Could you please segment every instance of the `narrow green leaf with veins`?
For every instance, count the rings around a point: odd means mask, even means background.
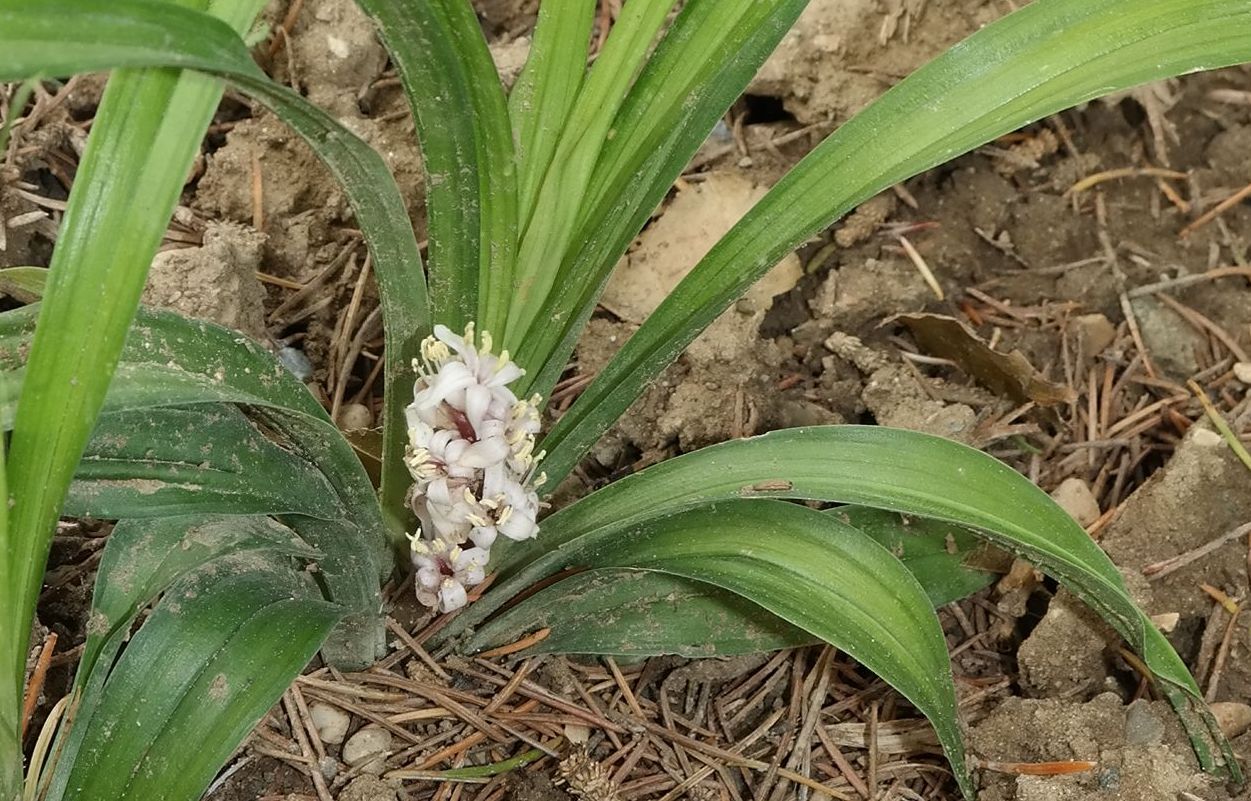
[[[503,90],[472,5],[464,0],[357,0],[362,9],[373,18],[402,81],[414,114],[426,175],[430,249],[429,273],[436,321],[458,331],[477,316],[481,289],[494,277],[511,269],[518,236],[516,172],[511,131]]]
[[[562,554],[569,562],[597,567],[626,567],[657,571],[709,584],[745,597],[787,622],[845,651],[907,697],[932,722],[966,798],[973,798],[957,717],[955,693],[944,636],[924,590],[906,568],[881,545],[830,515],[780,501],[761,499],[734,499],[640,520],[616,528],[612,538],[583,538],[570,542]],[[562,608],[549,609],[550,626],[561,626]],[[539,595],[521,605],[539,602]]]
[[[89,719],[72,731],[83,743],[70,760],[60,762],[48,798],[57,801],[100,799],[194,801],[248,732],[306,664],[339,617],[340,608],[321,600],[309,577],[254,551],[214,559],[172,586],[122,652],[115,665],[96,664],[109,675]]]
[[[596,0],[546,0],[540,4],[533,41],[527,61],[509,96],[509,112],[517,145],[517,159],[521,169],[518,183],[519,219],[528,221],[544,176],[549,169],[562,132],[566,129],[587,69],[589,39],[597,5]],[[495,323],[494,319],[486,318],[485,322]]]
[[[590,180],[615,117],[674,4],[674,0],[639,0],[625,6],[581,89],[540,186],[529,217],[522,220],[515,269],[506,290],[511,292],[506,329],[502,333],[504,347],[516,352],[554,284],[561,259],[575,243],[576,226]]]
[[[737,25],[728,26],[729,37],[708,20],[742,12],[742,2],[731,4],[715,0],[695,0],[686,4],[644,69],[614,123],[638,134],[640,145],[617,133],[607,143],[590,184],[595,200],[584,203],[574,248],[564,255],[553,290],[538,318],[543,324],[530,327],[516,353],[517,362],[531,371],[519,392],[549,397],[613,267],[718,121],[745,88],[809,0],[765,0],[753,3]],[[704,75],[705,82],[687,83],[691,75]],[[687,87],[686,93],[669,91],[676,87]]]
[[[410,364],[431,325],[419,250],[402,197],[382,157],[334,119],[293,92],[271,81],[253,62],[246,47],[231,28],[210,16],[156,0],[117,0],[104,5],[90,0],[47,0],[34,5],[21,0],[0,0],[0,80],[14,80],[33,73],[68,74],[122,67],[174,66],[200,70],[226,77],[266,105],[305,139],[341,183],[352,205],[371,253],[380,288],[386,335],[383,502],[393,539],[398,543],[410,519],[402,500],[410,479],[401,461],[407,436],[402,414],[415,377]]]
[[[383,648],[378,577],[389,573],[392,559],[373,488],[358,459],[312,395],[267,350],[236,332],[169,313],[141,309],[131,330],[86,455],[88,460],[79,464],[67,503],[69,512],[100,517],[146,517],[170,511],[170,503],[180,500],[182,513],[228,511],[232,498],[239,513],[269,512],[291,516],[286,521],[323,552],[320,575],[331,598],[350,611],[323,651],[328,660],[348,668],[369,665]],[[11,421],[15,389],[21,389],[21,370],[39,308],[26,307],[0,314],[0,367],[11,372],[0,384],[0,421]],[[234,405],[247,407],[246,417]]]
[[[10,443],[9,478],[10,527],[0,545],[10,569],[0,595],[0,613],[12,618],[1,631],[0,658],[8,663],[0,676],[22,682],[32,620],[60,507],[107,390],[151,262],[224,87],[212,76],[146,69],[117,71],[108,81],[81,158],[53,252],[51,276],[24,379]],[[231,32],[246,30],[263,5],[263,0],[181,0],[187,5],[212,10],[215,24]],[[52,26],[64,23],[43,4],[28,4]],[[53,73],[36,67],[11,78]],[[8,44],[0,41],[0,60],[8,54]]]
[[[1225,768],[1236,778],[1242,774],[1184,663],[1130,596],[1115,565],[1066,512],[1026,478],[990,456],[952,441],[920,433],[874,426],[835,426],[785,430],[716,445],[657,464],[604,488],[543,520],[540,539],[500,550],[499,577],[490,594],[470,608],[444,632],[445,637],[478,623],[511,597],[572,563],[570,553],[585,551],[587,541],[611,540],[618,532],[639,520],[704,503],[739,497],[778,497],[860,504],[974,528],[999,547],[1021,556],[1061,582],[1099,613],[1141,655],[1157,680],[1157,686],[1177,709],[1206,770],[1217,766],[1208,742],[1215,742],[1225,755]]]
[[[717,244],[663,302],[558,422],[545,441],[548,474],[558,482],[654,377],[742,292],[791,250],[869,197],[911,176],[1046,115],[1107,93],[1152,80],[1251,60],[1251,7],[1243,0],[1039,0],[985,27],[908,77],[826,139],[796,166]]]
[[[625,568],[595,568],[567,577],[496,617],[476,631],[472,646],[490,648],[514,641],[518,633],[549,627],[552,633],[526,653],[572,653],[620,655],[635,658],[671,654],[693,657],[718,657],[775,650],[813,643],[815,636],[777,618],[745,598],[707,584],[658,572]],[[933,520],[916,519],[869,507],[842,506],[828,512],[877,542],[898,558],[918,582],[935,608],[965,597],[987,586],[995,574],[974,566],[987,547],[965,528]]]

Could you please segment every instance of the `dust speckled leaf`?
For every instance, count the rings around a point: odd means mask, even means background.
[[[787,622],[843,650],[902,693],[932,722],[966,797],[972,798],[972,784],[966,768],[956,709],[955,693],[944,636],[925,592],[901,562],[875,541],[831,516],[796,504],[766,499],[733,499],[656,516],[617,527],[611,537],[586,537],[570,542],[564,554],[570,564],[653,570],[709,584],[742,596]],[[549,619],[555,629],[565,609],[551,609]],[[519,604],[519,608],[539,602],[537,596]]]
[[[762,275],[796,247],[865,200],[899,182],[1046,115],[1108,93],[1153,80],[1251,60],[1251,7],[1243,0],[1044,0],[1029,4],[983,28],[906,78],[813,149],[698,263],[562,416],[543,443],[549,454],[546,469],[554,481],[560,481],[641,392],[712,321]]]
[[[786,497],[863,505],[970,527],[992,543],[1023,558],[1067,586],[1117,630],[1152,669],[1157,686],[1175,707],[1206,769],[1219,767],[1211,746],[1221,749],[1225,768],[1236,777],[1242,774],[1184,662],[1132,599],[1117,568],[1093,540],[1049,496],[1007,465],[960,443],[921,433],[875,426],[832,426],[790,429],[716,445],[657,464],[602,489],[543,520],[539,540],[496,548],[500,577],[489,596],[473,606],[443,633],[446,637],[479,622],[506,600],[571,563],[570,554],[584,547],[578,540],[611,539],[619,530],[644,517],[720,499],[750,496]]]
[[[769,651],[812,643],[814,636],[779,619],[746,599],[713,586],[662,573],[619,568],[598,568],[575,574],[537,592],[533,601],[508,610],[478,629],[471,647],[486,648],[507,644],[521,632],[550,627],[551,633],[530,652],[606,654],[637,657],[671,654],[693,657],[724,656]],[[970,595],[990,584],[995,574],[979,567],[989,546],[965,528],[938,521],[913,518],[869,507],[843,506],[827,512],[870,537],[895,555],[918,581],[935,608]]]
[[[384,434],[388,468],[383,476],[383,495],[397,530],[403,525],[403,494],[409,480],[400,460],[405,440],[403,387],[413,378],[410,364],[431,324],[421,254],[402,197],[383,158],[347,128],[291,90],[270,80],[255,64],[241,38],[219,20],[178,4],[148,0],[113,0],[105,6],[92,0],[44,0],[36,6],[21,0],[0,0],[0,80],[20,79],[36,73],[61,75],[126,67],[183,67],[225,77],[265,104],[306,141],[338,179],[348,197],[370,251],[381,292],[386,338]]]
[[[551,633],[526,653],[575,653],[641,657],[674,654],[692,658],[722,656],[770,651],[817,642],[818,638],[780,619],[741,596],[701,582],[659,572],[626,568],[595,568],[576,574],[540,591],[524,603],[506,611],[478,629],[468,647],[475,651],[514,642],[521,633],[551,627]]]
[[[63,511],[65,515],[107,518],[150,517],[198,513],[267,514],[298,513],[324,519],[340,518],[346,513],[324,473],[277,442],[233,404],[202,404],[188,407],[163,407],[102,414],[79,464]]]
[[[903,515],[893,511],[853,505],[827,510],[831,514],[875,540],[902,561],[922,586],[935,608],[969,596],[989,585],[997,575],[985,567],[990,564],[1003,562],[1008,556],[991,546],[966,527],[939,520]]]
[[[323,601],[310,578],[285,566],[247,552],[214,560],[173,585],[109,669],[104,691],[89,718],[71,731],[80,740],[72,753],[62,754],[47,797],[56,801],[98,799],[192,801],[311,657],[341,615],[341,608]]]
[[[142,607],[152,601],[174,581],[213,560],[227,555],[259,551],[291,559],[281,559],[279,563],[288,563],[292,559],[315,560],[320,554],[292,531],[269,517],[244,515],[162,517],[149,520],[120,520],[111,532],[97,571],[86,640],[75,683],[81,685],[90,671],[105,640],[129,625]]]

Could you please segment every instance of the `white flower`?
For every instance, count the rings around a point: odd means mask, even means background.
[[[485,578],[485,566],[489,558],[489,553],[481,548],[462,549],[441,539],[426,540],[418,536],[410,537],[413,563],[417,569],[416,584],[418,599],[427,606],[436,607],[443,613],[451,612],[464,606],[467,602],[466,588],[482,583]]]
[[[508,385],[525,374],[506,354],[492,355],[490,335],[485,332],[475,341],[472,323],[461,337],[440,325],[421,345],[421,357],[413,362],[418,375],[413,402],[406,408],[409,442],[404,462],[415,480],[408,499],[423,528],[413,540],[413,558],[417,571],[418,598],[424,603],[446,613],[467,603],[466,587],[482,582],[493,545],[500,534],[513,541],[536,537],[540,504],[536,489],[545,481],[542,474],[535,478],[536,466],[544,454],[535,452],[535,438],[540,429],[539,395],[520,402]],[[469,540],[473,547],[460,547]]]

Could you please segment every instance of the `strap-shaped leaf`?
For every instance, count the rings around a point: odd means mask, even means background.
[[[192,801],[311,657],[337,620],[342,610],[324,601],[308,577],[247,552],[214,560],[175,584],[125,647],[115,665],[97,662],[97,673],[108,673],[102,685],[94,681],[88,688],[92,701],[87,720],[71,723],[71,735],[55,771],[48,799],[163,799]],[[112,636],[104,651],[115,650],[125,630]]]
[[[524,335],[539,314],[557,278],[561,261],[576,244],[577,225],[596,165],[617,116],[675,0],[639,0],[624,7],[584,83],[560,137],[550,164],[543,176],[529,216],[523,220],[514,271],[505,285],[509,295],[506,329],[501,332],[505,347],[515,352],[524,340]]]
[[[577,573],[537,592],[535,596],[495,617],[476,631],[471,648],[487,648],[511,642],[520,632],[549,627],[552,633],[532,648],[531,653],[571,653],[619,655],[637,658],[667,654],[695,657],[725,656],[777,650],[812,643],[816,637],[779,619],[743,597],[703,583],[663,573],[625,568],[596,568]],[[988,585],[994,574],[970,564],[980,558],[987,547],[965,528],[937,521],[918,519],[868,507],[844,506],[828,512],[870,537],[896,556],[916,579],[935,608],[968,596]]]
[[[597,5],[596,0],[548,0],[540,4],[532,45],[526,63],[509,96],[509,113],[517,146],[519,219],[529,220],[543,178],[549,167],[585,77],[590,33]],[[493,325],[496,321],[491,318],[484,318]]]
[[[0,661],[0,797],[18,798],[23,780],[23,745],[21,741],[21,725],[24,690],[24,659]],[[15,614],[0,614],[0,642],[17,642],[22,635],[14,629],[25,626],[25,621],[19,620]],[[0,497],[8,498],[4,440],[0,436]],[[7,503],[0,507],[0,542],[6,542],[9,535],[9,516]],[[10,577],[11,559],[0,559],[0,581],[10,584],[16,580]]]
[[[153,601],[175,581],[222,557],[248,552],[270,555],[281,565],[280,556],[313,561],[320,555],[292,531],[269,517],[238,515],[164,517],[150,520],[123,520],[118,522],[109,536],[97,573],[90,613],[87,639],[79,663],[75,686],[82,686],[92,672],[104,643],[119,632],[126,632],[141,609]]]
[[[114,412],[101,417],[78,466],[62,514],[105,518],[152,517],[192,513],[257,514],[300,513],[327,520],[343,517],[346,512],[322,471],[278,444],[234,405],[218,404]]]
[[[405,521],[403,495],[410,481],[401,461],[406,434],[402,411],[413,376],[411,362],[431,324],[419,250],[402,197],[382,157],[334,119],[293,92],[271,81],[253,62],[244,43],[229,26],[208,15],[159,0],[111,0],[107,5],[90,0],[43,0],[35,5],[24,0],[0,0],[0,80],[16,80],[35,74],[68,74],[124,67],[171,66],[195,69],[223,76],[273,110],[312,147],[343,186],[373,256],[374,269],[380,286],[386,334],[386,401],[384,413],[384,452],[383,498],[397,536]]]
[[[593,199],[585,202],[575,246],[560,266],[559,276],[539,319],[545,324],[531,327],[517,349],[517,361],[531,371],[523,391],[549,396],[613,267],[715,125],[748,84],[809,0],[765,0],[752,3],[697,0],[687,2],[645,67],[614,123],[615,136],[607,143],[590,183]]]
[[[665,573],[634,568],[604,567],[584,570],[543,589],[479,627],[468,644],[468,650],[481,650],[513,642],[520,633],[549,628],[551,633],[525,653],[563,653],[623,656],[635,658],[674,654],[692,658],[719,657],[778,650],[818,642],[819,638],[783,621],[743,597],[711,585]]]
[[[235,516],[227,517],[184,517],[118,522],[110,536],[97,574],[89,619],[87,640],[75,675],[72,724],[60,732],[55,749],[61,756],[59,776],[63,779],[90,730],[89,723],[104,696],[103,689],[120,649],[126,644],[136,616],[171,585],[215,560],[249,554],[251,559],[279,568],[295,559],[310,560],[319,555],[289,530],[268,518]]]
[[[995,544],[1030,561],[1070,589],[1098,612],[1142,657],[1177,710],[1206,769],[1217,765],[1202,734],[1210,736],[1225,753],[1225,768],[1236,777],[1241,774],[1189,671],[1161,633],[1133,602],[1115,565],[1072,518],[1023,476],[992,457],[955,442],[915,432],[872,426],[838,426],[790,429],[710,447],[657,464],[602,489],[545,519],[538,540],[503,552],[500,568],[503,578],[488,595],[454,623],[453,631],[480,621],[503,601],[570,563],[570,548],[584,548],[579,541],[609,538],[632,520],[721,499],[760,496],[821,500],[858,504],[972,527]]]
[[[380,607],[379,576],[389,572],[393,559],[372,485],[357,458],[316,400],[272,355],[244,336],[215,325],[164,312],[140,311],[126,343],[87,460],[82,464],[68,502],[70,512],[108,518],[217,512],[283,514],[285,521],[322,552],[319,569],[331,598],[350,611],[324,649],[329,662],[360,668],[374,661],[384,644],[377,611]],[[25,307],[0,314],[0,366],[10,369],[0,393],[11,405],[20,384],[22,362],[38,309]],[[0,408],[0,419],[11,420],[11,407]],[[247,407],[246,417],[235,405]]]
[[[1242,0],[1038,0],[984,28],[901,82],[833,134],[796,166],[718,243],[662,303],[561,419],[546,439],[548,475],[558,481],[665,366],[740,294],[792,249],[866,199],[896,183],[1043,116],[1103,94],[1164,77],[1251,60],[1251,6]]]
[[[503,90],[472,5],[464,0],[359,0],[360,7],[373,18],[404,86],[413,111],[424,162],[429,229],[429,273],[435,320],[456,329],[479,317],[479,287],[511,268],[518,235],[516,175],[512,137]]]
[[[832,516],[795,504],[763,499],[734,499],[619,526],[611,538],[585,537],[568,543],[563,554],[570,563],[604,567],[631,567],[662,572],[709,584],[745,597],[787,622],[844,650],[902,693],[932,722],[966,797],[973,797],[957,721],[955,693],[943,634],[924,590],[904,566],[878,543]],[[560,627],[563,609],[548,609],[550,625]],[[522,605],[540,602],[540,595]]]
[[[79,164],[52,255],[54,271],[40,330],[31,347],[34,357],[22,389],[23,400],[10,440],[11,529],[0,533],[0,550],[10,562],[10,575],[0,591],[0,607],[15,618],[15,626],[1,630],[0,659],[14,663],[21,678],[30,629],[58,513],[74,469],[97,416],[149,266],[223,89],[221,82],[204,75],[170,71],[124,70],[112,76],[105,89]],[[211,5],[215,24],[227,30],[248,28],[264,0],[220,0]],[[183,0],[208,10],[208,0]]]
[[[829,513],[873,539],[900,559],[921,585],[935,608],[963,599],[986,587],[995,579],[995,574],[984,566],[996,561],[996,556],[1002,554],[964,526],[940,520],[898,514],[892,511],[865,506],[848,505],[831,509]]]

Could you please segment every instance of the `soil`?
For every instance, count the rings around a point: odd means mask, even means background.
[[[718,319],[628,412],[557,494],[557,503],[676,453],[781,427],[842,422],[894,425],[954,437],[1002,458],[1056,496],[1103,546],[1194,671],[1205,693],[1238,719],[1251,696],[1251,631],[1238,606],[1247,600],[1251,473],[1211,425],[1186,381],[1197,381],[1245,443],[1251,423],[1251,284],[1247,267],[1251,206],[1239,202],[1201,225],[1200,216],[1251,182],[1251,72],[1238,68],[1166,82],[1045,119],[872,199],[787,259]],[[527,667],[531,680],[615,730],[570,717],[532,730],[573,739],[591,729],[587,766],[561,771],[553,759],[451,798],[565,799],[583,787],[623,783],[622,798],[803,797],[775,768],[798,765],[851,798],[869,781],[887,798],[953,798],[954,789],[908,706],[844,658],[818,648],[696,674],[682,659],[607,667],[552,659]],[[368,421],[381,389],[371,377],[381,332],[366,330],[364,352],[347,348],[378,301],[344,195],[302,142],[267,113],[227,94],[153,270],[145,301],[233,326],[309,369],[308,386],[331,407]],[[1231,799],[1238,795],[1201,774],[1167,707],[1143,697],[1146,687],[1114,636],[1071,595],[1018,562],[993,589],[944,610],[971,751],[980,762],[984,800]],[[555,415],[565,408],[706,249],[823,136],[917,66],[1011,8],[998,0],[815,0],[625,256],[551,401]],[[296,87],[376,147],[391,166],[424,240],[423,173],[405,100],[368,23],[350,0],[305,0],[288,32],[261,45],[257,55],[274,77]],[[19,127],[0,184],[0,265],[47,264],[63,200],[102,84],[92,75],[36,102],[29,131]],[[278,708],[211,799],[317,798],[284,709]],[[78,644],[99,535],[70,528],[59,539],[40,619],[63,637],[59,651]],[[1064,390],[1070,400],[1015,396],[985,378],[983,358],[945,356],[949,342],[923,338],[896,316],[915,312],[955,317],[978,339],[960,353],[1017,350],[1032,375]],[[483,0],[478,6],[505,81],[523,64],[537,4],[534,0]],[[435,783],[351,775],[328,744],[328,791],[341,800],[446,797]],[[775,769],[761,775],[643,726],[672,727],[674,710],[691,724],[682,730],[724,750],[781,711],[745,752]],[[426,745],[391,756],[385,769],[406,768],[473,731],[447,719],[410,728]],[[490,700],[508,660],[447,667],[456,690]],[[1012,763],[1092,760],[1095,768],[1071,775],[1023,775]],[[331,704],[355,685],[322,669],[303,692]],[[793,737],[809,706],[818,712],[824,738],[800,752]],[[443,686],[416,658],[399,649],[383,667]],[[707,759],[716,770],[677,795],[665,795]],[[398,591],[392,614],[413,632],[417,622]],[[266,18],[281,28],[289,4],[275,0]],[[1251,735],[1239,731],[1233,747],[1247,765]],[[47,687],[52,698],[69,677],[63,663]],[[1142,171],[1164,167],[1181,177],[1164,178]],[[425,701],[391,700],[408,712]],[[600,21],[620,4],[605,0]],[[493,762],[519,751],[496,748]]]

